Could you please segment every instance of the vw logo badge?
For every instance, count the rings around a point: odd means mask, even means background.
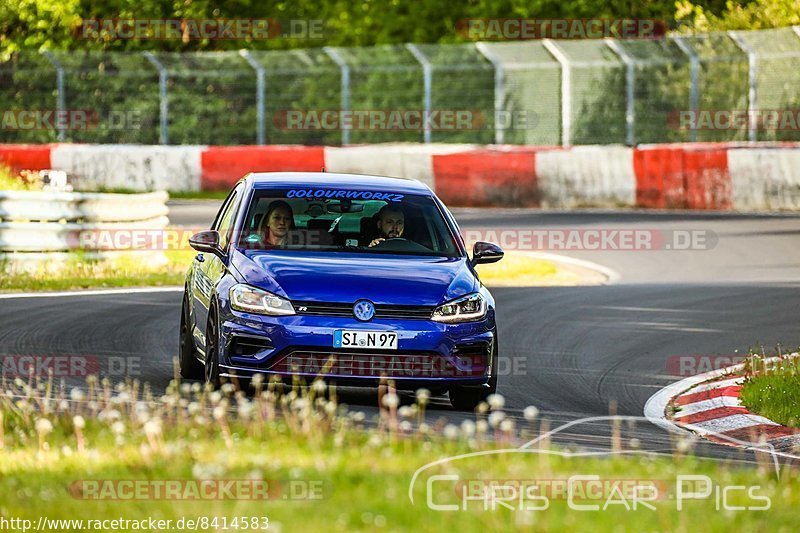
[[[374,316],[375,312],[375,308],[372,302],[365,300],[359,300],[354,304],[353,311],[354,315],[358,320],[363,321],[367,321],[371,320]]]

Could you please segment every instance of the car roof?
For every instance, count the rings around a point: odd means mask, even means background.
[[[429,195],[433,193],[430,188],[416,179],[368,175],[321,172],[264,172],[248,174],[245,179],[251,182],[253,187],[257,189],[306,187],[332,187],[374,191],[388,193],[417,194]]]

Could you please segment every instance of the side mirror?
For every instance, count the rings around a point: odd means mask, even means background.
[[[215,230],[205,230],[192,235],[189,239],[189,243],[192,248],[200,252],[207,252],[222,257],[224,254],[219,242],[219,233]]]
[[[474,244],[473,251],[473,256],[470,263],[474,266],[478,264],[487,264],[496,262],[503,258],[504,254],[503,250],[498,246],[492,243],[478,241]]]

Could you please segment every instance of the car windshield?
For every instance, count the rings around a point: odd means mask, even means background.
[[[342,251],[361,253],[425,255],[455,257],[460,253],[452,233],[434,199],[426,196],[364,191],[320,188],[282,190],[256,189],[247,210],[237,247],[244,250],[295,250],[329,252]]]

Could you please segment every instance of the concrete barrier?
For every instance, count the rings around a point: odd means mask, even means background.
[[[586,146],[574,147],[568,150],[549,151],[538,154],[536,160],[536,172],[539,185],[542,207],[564,207],[601,206],[610,207],[634,205],[636,201],[636,181],[633,166],[633,149],[625,146]]]
[[[136,191],[166,190],[187,191],[200,190],[201,164],[202,146],[166,146],[61,144],[53,147],[51,157],[52,168],[67,171],[76,187],[90,189],[128,189]]]
[[[708,210],[800,210],[800,143],[682,143],[631,147],[609,145],[562,148],[558,147],[395,144],[337,147],[269,146],[209,147],[201,146],[51,145],[0,145],[0,162],[15,168],[53,168],[67,171],[79,187],[145,190],[162,189],[185,191],[227,188],[249,171],[321,171],[384,175],[418,179],[433,188],[449,205],[573,207],[587,206],[703,209]]]
[[[0,144],[0,163],[16,171],[25,170],[42,170],[51,168],[51,145],[9,144]]]
[[[325,147],[325,167],[328,172],[335,172],[402,177],[416,179],[431,187],[434,187],[435,177],[433,166],[433,156],[440,154],[447,154],[463,152],[475,147],[471,145],[443,144],[384,144],[378,145],[350,146],[346,147]]]
[[[733,207],[742,210],[800,210],[800,148],[743,148],[728,150],[728,164],[731,182]]]
[[[536,163],[536,154],[539,149],[526,147],[507,147],[503,148],[478,149],[433,157],[433,169],[436,193],[447,205],[474,206],[503,205],[508,206],[531,206],[535,207],[540,205],[540,192],[537,180]]]
[[[201,184],[203,190],[230,189],[241,177],[250,172],[306,171],[311,172],[320,172],[325,166],[325,149],[321,147],[291,146],[225,146],[223,147],[206,147],[201,154],[201,167],[202,171]]]

